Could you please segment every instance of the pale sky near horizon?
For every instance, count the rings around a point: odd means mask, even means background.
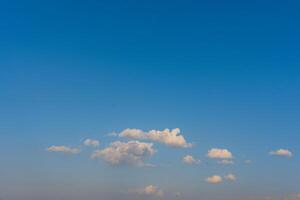
[[[300,88],[300,24],[299,1],[293,1],[135,1],[12,1],[0,1],[0,200],[257,200],[300,200],[299,152]]]

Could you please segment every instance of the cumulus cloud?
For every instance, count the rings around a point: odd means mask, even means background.
[[[71,154],[76,154],[80,153],[80,149],[78,148],[73,148],[65,146],[51,146],[46,149],[46,150],[50,152],[61,152]]]
[[[96,147],[100,145],[100,142],[97,140],[87,139],[82,143],[86,146],[91,146]]]
[[[207,182],[213,184],[218,184],[222,182],[222,177],[218,175],[214,175],[209,177],[208,177],[204,180]]]
[[[233,158],[232,154],[229,150],[225,149],[223,149],[213,148],[209,150],[207,155],[209,158],[220,159],[231,159]]]
[[[191,165],[195,164],[199,164],[200,162],[200,160],[196,159],[192,156],[191,155],[187,155],[183,157],[182,160],[183,163]]]
[[[224,176],[224,179],[230,181],[235,181],[236,180],[236,176],[235,175],[230,173],[230,174]]]
[[[135,189],[132,191],[141,195],[149,196],[162,197],[163,195],[163,190],[160,189],[156,186],[152,185],[149,185],[143,188]]]
[[[269,152],[270,156],[271,155],[281,156],[292,157],[292,152],[286,149],[280,149],[273,151]]]
[[[126,129],[122,131],[119,135],[121,137],[126,137],[131,139],[142,140],[148,140],[156,142],[162,143],[170,147],[186,148],[191,147],[192,147],[192,143],[187,143],[185,139],[182,135],[180,135],[180,128],[176,128],[172,130],[169,129],[165,129],[161,131],[157,130],[151,130],[147,132],[142,131],[144,130],[136,129]]]
[[[91,156],[93,158],[97,158],[101,157],[102,158],[109,163],[113,165],[118,165],[125,164],[139,166],[146,166],[149,164],[145,164],[145,160],[154,155],[155,154],[155,150],[152,143],[145,143],[137,141],[130,141],[126,143],[118,141],[111,143],[110,146],[102,150],[98,150],[93,152]]]

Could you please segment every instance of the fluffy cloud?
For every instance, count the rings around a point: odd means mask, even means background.
[[[182,161],[183,163],[191,165],[195,164],[199,164],[200,162],[200,160],[196,159],[192,156],[191,155],[187,155],[183,157]]]
[[[102,150],[98,150],[93,152],[91,156],[93,158],[97,158],[101,157],[102,158],[109,163],[113,165],[118,165],[125,164],[139,166],[145,166],[145,160],[155,154],[155,151],[152,143],[145,143],[137,141],[130,141],[126,143],[118,141],[111,143],[110,146]]]
[[[286,149],[277,149],[279,150],[269,152],[270,156],[271,155],[281,156],[292,157],[292,152]]]
[[[126,129],[122,131],[119,135],[121,137],[126,137],[131,139],[142,140],[149,140],[162,143],[168,146],[172,147],[187,148],[192,146],[192,144],[191,143],[187,143],[185,139],[181,134],[180,136],[180,129],[178,128],[172,129],[174,130],[165,129],[161,131],[157,130],[151,130],[147,132],[145,132],[139,129]]]
[[[100,142],[97,140],[87,139],[82,143],[86,146],[92,146],[96,147],[100,145]]]
[[[225,179],[229,181],[235,181],[236,180],[236,176],[233,174],[229,174],[225,176],[224,175],[224,179]]]
[[[221,160],[217,162],[220,164],[223,165],[232,165],[235,163],[231,160]]]
[[[231,152],[226,149],[221,149],[213,148],[209,150],[207,155],[209,158],[224,159],[232,159],[233,157]]]
[[[142,195],[149,196],[162,197],[163,195],[163,190],[159,189],[157,186],[151,185],[149,185],[143,188],[133,190],[134,192],[139,194]]]
[[[73,148],[65,146],[51,146],[46,149],[46,150],[50,152],[61,152],[71,154],[76,154],[80,153],[80,149],[78,148]]]
[[[204,180],[206,180],[206,182],[213,184],[218,184],[222,182],[222,177],[218,175],[215,175],[208,177]]]

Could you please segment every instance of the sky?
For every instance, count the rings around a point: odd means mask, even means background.
[[[211,200],[300,200],[299,156],[300,84],[300,22],[299,1],[220,1],[216,0],[208,1],[138,1],[134,0],[112,1],[66,1],[30,1],[2,0],[0,7],[0,200]]]

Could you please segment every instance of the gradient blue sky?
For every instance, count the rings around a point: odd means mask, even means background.
[[[299,1],[98,1],[4,1],[0,2],[0,198],[7,200],[131,200],[139,199],[232,200],[297,199],[296,195],[300,192],[299,159],[300,81],[300,5]],[[94,160],[89,157],[95,149],[91,147],[83,147],[79,155],[69,155],[57,152],[47,152],[46,148],[53,145],[77,147],[87,138],[99,140],[101,144],[97,149],[105,149],[113,141],[129,141],[125,138],[113,137],[106,135],[113,132],[118,133],[127,128],[137,128],[146,131],[179,128],[186,141],[194,144],[192,148],[171,148],[153,141],[157,153],[148,160],[157,167],[111,166],[102,159]],[[234,165],[223,166],[205,156],[210,148],[228,149],[234,156]],[[165,192],[163,197],[136,194],[130,190],[153,184]],[[223,176],[232,172],[237,178],[235,182],[224,181],[220,184],[208,184],[204,179],[212,175]],[[288,149],[293,153],[293,157],[272,156],[268,153],[281,148]],[[182,157],[189,154],[201,160],[200,165],[187,165],[182,162]],[[244,160],[251,160],[253,164],[245,165]]]

